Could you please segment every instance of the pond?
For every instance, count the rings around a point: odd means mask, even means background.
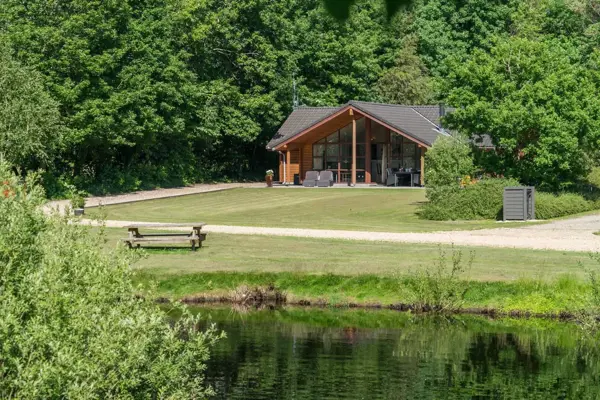
[[[420,316],[390,311],[291,308],[270,310],[234,311],[230,308],[198,308],[206,324],[214,323],[228,335],[214,350],[207,371],[207,379],[216,391],[218,399],[514,399],[600,399],[600,354],[595,344],[584,336],[579,327],[571,323],[542,320],[491,319],[477,316]]]

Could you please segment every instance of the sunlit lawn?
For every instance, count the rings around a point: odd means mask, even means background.
[[[218,234],[209,234],[204,247],[193,253],[187,246],[175,249],[151,249],[143,251],[149,255],[137,263],[136,267],[157,276],[181,275],[210,272],[269,273],[291,272],[305,274],[370,275],[389,276],[418,271],[434,265],[439,259],[441,249],[450,259],[452,252],[450,247],[427,244],[387,243],[325,239]],[[553,279],[568,273],[583,278],[584,270],[577,262],[583,262],[587,267],[594,264],[586,253],[481,247],[456,247],[454,251],[461,251],[466,262],[471,251],[475,253],[472,267],[463,278],[485,281],[509,281],[522,278]],[[120,238],[126,237],[126,229],[108,229],[108,247],[114,247]]]
[[[275,227],[403,232],[422,232],[448,230],[460,230],[499,227],[495,221],[431,221],[420,219],[417,213],[420,204],[426,200],[424,190],[406,189],[387,190],[383,189],[305,189],[281,188],[267,189],[251,188],[224,191],[109,206],[105,207],[108,219],[134,221],[171,222],[204,222],[208,224]]]

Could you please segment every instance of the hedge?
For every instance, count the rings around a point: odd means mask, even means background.
[[[504,186],[520,186],[516,180],[510,179],[488,178],[463,188],[457,185],[436,186],[427,188],[428,202],[421,208],[420,217],[431,220],[463,220],[502,219],[503,195]],[[542,192],[536,192],[535,211],[536,219],[550,219],[600,209],[600,200],[588,199],[579,193],[568,193],[554,194]]]
[[[600,208],[600,202],[591,200],[586,200],[581,194],[573,193],[564,193],[557,195],[541,192],[536,192],[535,211],[536,219],[549,219],[590,211]]]
[[[421,217],[432,220],[465,220],[488,219],[496,219],[502,216],[503,191],[505,186],[519,186],[518,181],[511,179],[490,178],[481,180],[474,184],[463,187],[456,185],[435,186],[427,189],[427,195],[429,202],[424,205],[421,210]]]

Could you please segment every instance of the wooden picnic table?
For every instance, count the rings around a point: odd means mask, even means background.
[[[153,243],[157,244],[174,243],[181,243],[190,242],[193,252],[198,247],[202,247],[202,243],[206,238],[206,233],[202,233],[202,229],[206,224],[202,222],[196,223],[148,223],[132,224],[125,227],[129,233],[128,237],[122,240],[131,248],[135,245],[138,249],[141,243]],[[191,227],[191,233],[141,233],[139,229],[161,229],[186,228]]]

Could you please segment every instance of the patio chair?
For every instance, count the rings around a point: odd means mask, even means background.
[[[318,187],[328,187],[333,186],[334,180],[332,171],[321,171],[320,174],[317,184]]]
[[[393,168],[386,168],[386,172],[387,176],[386,181],[386,186],[395,186],[396,184],[396,173]]]
[[[317,186],[318,178],[319,180],[319,175],[318,171],[307,171],[306,174],[303,184],[304,187],[313,187]]]

